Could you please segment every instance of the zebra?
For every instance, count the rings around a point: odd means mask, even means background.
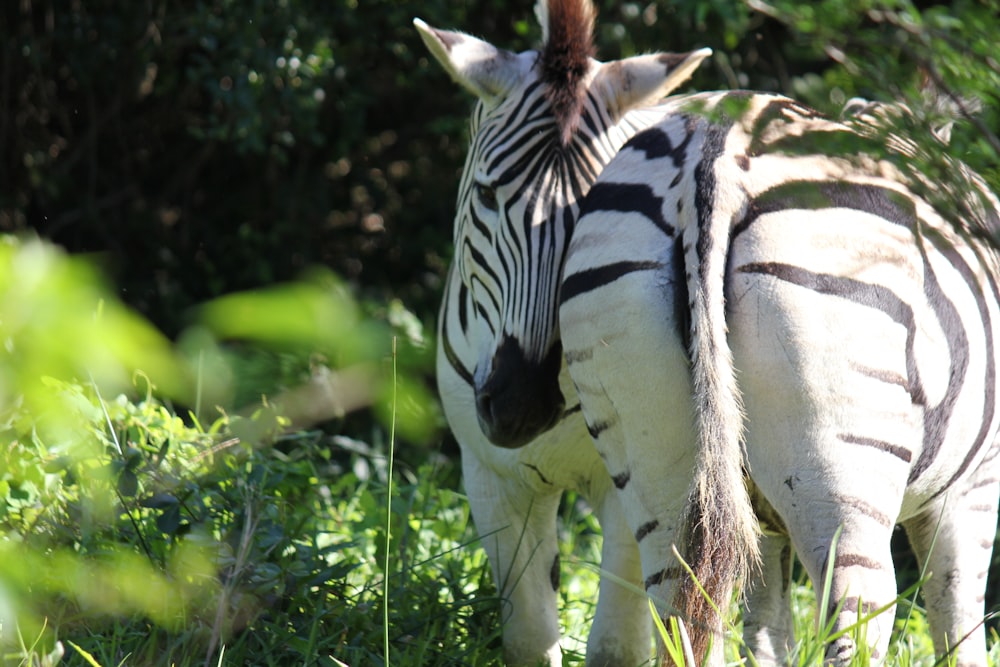
[[[619,500],[619,494],[588,433],[565,366],[557,333],[557,295],[561,266],[580,201],[602,169],[628,139],[662,117],[653,106],[683,82],[712,51],[703,49],[681,54],[657,53],[601,63],[594,59],[591,40],[595,11],[590,0],[547,0],[535,6],[544,39],[540,50],[514,54],[463,33],[435,29],[418,19],[413,22],[432,55],[456,81],[479,98],[470,125],[470,146],[459,189],[454,231],[455,258],[448,272],[439,318],[437,380],[446,418],[461,448],[463,478],[475,524],[487,553],[504,604],[503,654],[508,665],[562,665],[557,607],[559,566],[555,516],[563,489],[577,490],[588,499],[602,527],[603,540],[599,600],[587,644],[587,665],[638,665],[649,660],[652,625],[642,583],[638,549]]]
[[[721,620],[705,607],[672,552],[674,542],[710,594],[724,604],[736,583],[747,578],[745,629],[747,648],[763,663],[781,661],[790,633],[787,584],[793,546],[814,580],[830,566],[838,629],[860,615],[875,615],[868,634],[873,654],[885,655],[891,613],[895,590],[886,534],[901,522],[932,576],[924,590],[938,653],[957,648],[960,664],[983,664],[980,592],[996,516],[995,324],[997,316],[996,255],[975,236],[955,232],[922,193],[935,185],[895,170],[898,160],[831,156],[828,149],[865,136],[782,97],[743,93],[676,99],[657,111],[663,122],[612,146],[604,163],[619,153],[591,187],[572,191],[550,216],[539,215],[539,190],[515,188],[543,171],[552,147],[535,143],[543,137],[565,149],[594,121],[594,92],[608,94],[604,66],[558,54],[561,84],[532,79],[548,93],[533,106],[512,104],[493,136],[521,138],[504,144],[506,158],[524,156],[513,183],[491,180],[477,122],[503,106],[553,42],[570,46],[591,28],[563,32],[550,3],[551,34],[543,53],[514,56],[462,35],[422,29],[429,47],[449,72],[484,101],[474,114],[472,148],[460,190],[455,264],[448,286],[466,346],[450,350],[443,335],[443,371],[459,377],[442,395],[454,404],[476,453],[464,457],[502,487],[517,476],[518,457],[507,467],[480,464],[495,454],[474,431],[501,447],[546,445],[544,430],[568,428],[577,408],[565,409],[566,384],[556,346],[561,345],[588,431],[618,493],[641,555],[643,581],[664,612],[687,618],[697,650],[718,661]],[[954,176],[980,194],[959,208],[979,231],[996,226],[997,201],[957,162]],[[843,636],[828,648],[830,662],[847,662],[856,646]],[[620,76],[612,97],[633,93],[640,76]],[[868,463],[881,488],[850,470],[850,460]],[[575,465],[576,457],[557,455],[539,475]],[[816,266],[801,267],[802,251],[814,251]],[[510,226],[534,213],[540,225]],[[552,321],[551,304],[559,300],[559,326]]]
[[[900,523],[929,578],[923,588],[936,654],[953,654],[959,665],[986,666],[983,602],[995,531],[1000,480],[997,345],[1000,323],[1000,257],[991,241],[1000,230],[1000,204],[981,179],[956,160],[949,160],[946,183],[914,170],[917,144],[909,138],[874,134],[858,124],[895,115],[883,113],[838,123],[784,96],[739,91],[699,94],[673,100],[662,121],[633,137],[606,167],[583,201],[566,257],[560,289],[560,335],[589,431],[614,480],[640,549],[645,586],[664,614],[677,614],[687,622],[694,654],[720,665],[723,621],[692,582],[696,581],[725,610],[735,588],[744,581],[744,643],[759,664],[784,664],[790,645],[789,583],[794,552],[819,591],[829,573],[834,638],[826,648],[826,662],[845,665],[862,649],[877,659],[886,658],[897,592],[890,549],[891,530]],[[868,620],[861,648],[848,631],[860,618]]]

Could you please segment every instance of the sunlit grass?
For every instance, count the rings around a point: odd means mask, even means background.
[[[0,665],[170,666],[291,665],[485,666],[501,664],[501,611],[503,607],[461,489],[458,461],[400,446],[394,430],[398,416],[403,437],[424,438],[438,425],[428,391],[410,371],[377,387],[355,386],[383,417],[345,434],[339,415],[328,430],[302,428],[290,433],[280,407],[265,399],[249,410],[218,409],[249,362],[278,386],[304,368],[337,361],[366,371],[346,378],[376,377],[398,358],[405,370],[420,369],[430,348],[417,321],[396,303],[377,322],[329,277],[254,294],[232,296],[204,310],[205,322],[174,347],[121,305],[86,265],[46,246],[5,241],[0,252],[0,534]],[[582,499],[568,494],[559,515],[564,665],[582,665],[598,592],[601,540],[596,519]],[[812,588],[800,581],[792,594],[798,638],[795,667],[822,655],[823,637],[815,631]],[[935,665],[925,617],[916,607],[887,664],[902,667]],[[293,340],[281,342],[278,320],[309,314],[291,328]],[[173,408],[160,391],[166,386],[168,398],[193,397],[193,411]],[[290,362],[266,365],[257,345]],[[738,663],[738,640],[726,646],[730,663]],[[238,335],[240,355],[219,341]],[[403,344],[397,358],[390,345],[395,330]],[[348,340],[356,331],[384,342]],[[150,352],[152,373],[145,372],[143,352]],[[1000,652],[993,635],[991,666]],[[301,352],[322,349],[321,360]]]

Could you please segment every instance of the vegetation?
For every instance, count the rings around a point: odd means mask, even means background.
[[[0,663],[16,665],[497,665],[502,607],[462,496],[457,455],[432,396],[432,324],[451,243],[452,204],[464,148],[468,99],[429,63],[410,21],[415,14],[438,26],[462,28],[519,51],[538,40],[529,0],[432,1],[198,0],[189,3],[25,0],[0,9],[0,541]],[[925,129],[957,118],[949,149],[1000,187],[1000,69],[994,52],[1000,33],[993,3],[975,0],[930,4],[899,0],[709,0],[600,1],[598,52],[604,60],[652,49],[715,48],[716,55],[691,82],[694,88],[746,87],[784,91],[833,114],[852,96],[906,102],[914,112],[913,137],[930,156],[943,151]],[[580,664],[595,595],[601,538],[584,503],[567,497],[561,515],[567,664]],[[897,665],[933,664],[918,599],[901,605]],[[808,585],[798,586],[799,664],[810,664],[823,636],[812,631]],[[918,583],[919,573],[901,550],[903,587]],[[986,605],[995,609],[1000,599],[992,582]]]

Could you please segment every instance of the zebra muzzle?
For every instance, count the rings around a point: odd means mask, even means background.
[[[481,384],[477,383],[475,394],[478,420],[485,435],[495,445],[508,448],[521,447],[556,424],[563,413],[565,401],[559,386],[559,376],[562,359],[561,345],[555,343],[541,362],[529,360],[515,338],[505,336],[493,358],[492,371]]]

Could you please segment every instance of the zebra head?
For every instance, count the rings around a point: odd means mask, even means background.
[[[496,445],[518,448],[554,425],[563,415],[564,399],[559,387],[562,353],[557,327],[559,283],[562,265],[581,200],[609,160],[633,134],[656,119],[653,113],[636,111],[659,101],[688,77],[711,51],[706,49],[684,54],[651,54],[602,64],[593,58],[592,32],[595,13],[591,0],[540,0],[536,10],[544,35],[541,49],[515,54],[465,34],[434,29],[418,19],[414,22],[429,51],[455,80],[479,98],[471,119],[470,145],[460,185],[454,231],[455,258],[449,288],[464,290],[470,296],[467,335],[476,349],[475,368],[470,370],[479,421],[485,435]]]

